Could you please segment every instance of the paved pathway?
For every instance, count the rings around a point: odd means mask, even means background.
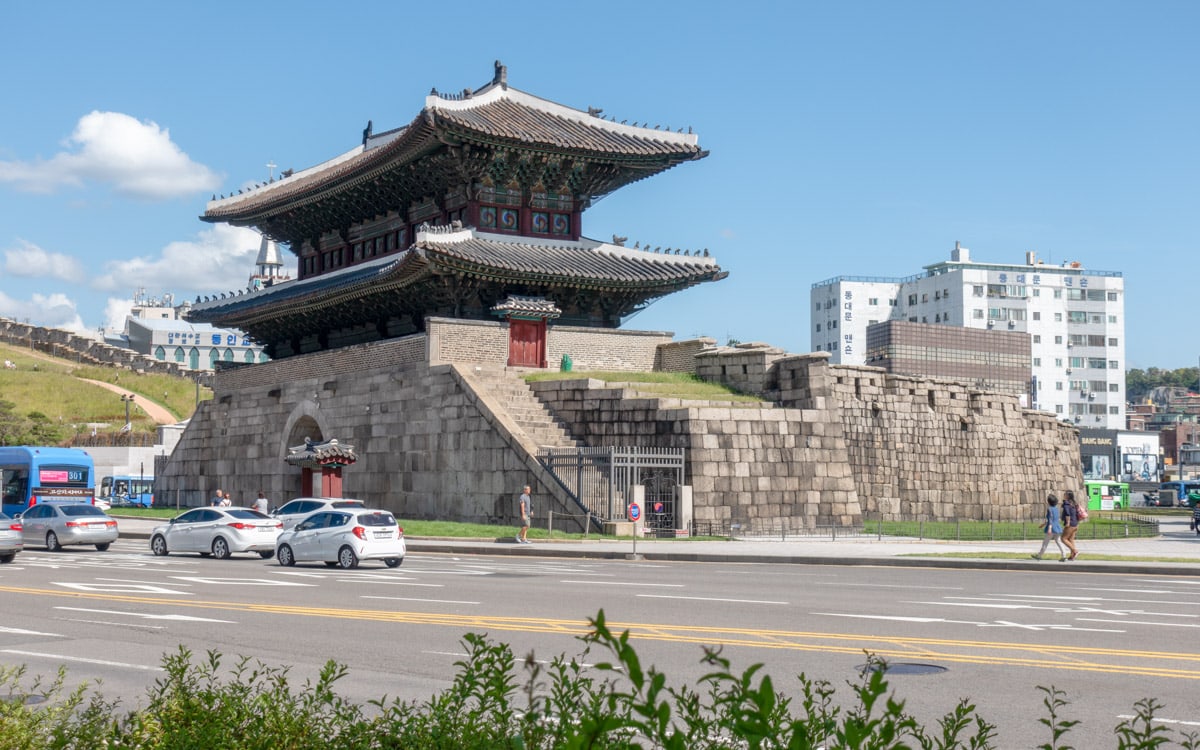
[[[78,378],[78,380],[101,387],[121,395],[130,395],[134,396],[133,404],[141,409],[158,424],[174,424],[180,421],[166,409],[158,404],[147,400],[144,396],[134,393],[114,384],[101,381],[83,378]]]

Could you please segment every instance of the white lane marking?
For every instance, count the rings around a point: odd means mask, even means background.
[[[0,633],[3,633],[19,635],[30,635],[56,637],[65,637],[59,634],[36,631],[9,627],[0,626]]]
[[[390,581],[365,581],[354,579],[338,579],[338,582],[349,583],[365,583],[389,585],[438,588],[445,588],[446,584],[422,583],[412,582],[408,580]]]
[[[245,579],[237,578],[206,577],[198,576],[170,576],[177,580],[194,582],[194,583],[237,586],[244,585],[249,585],[299,587],[308,587],[314,584],[268,579],[249,578]]]
[[[118,611],[59,606],[54,608],[60,610],[134,617],[155,620],[165,620],[222,623],[234,623],[232,621],[175,614],[160,615],[156,614]]]
[[[120,583],[154,585],[158,585],[162,582],[156,581],[143,581],[124,579],[98,577],[94,580]],[[190,584],[182,584],[181,585],[186,586]],[[172,584],[175,585],[180,585],[178,584]]]
[[[1155,604],[1194,606],[1197,603],[1175,600],[1150,600],[1104,597],[1064,597],[1027,595],[1003,594],[999,595],[1003,600],[1016,601],[1027,599],[1042,601],[1053,601],[1057,600],[1070,601],[1097,602]],[[994,597],[946,597],[953,599],[973,599],[990,600]]]
[[[686,585],[678,584],[642,583],[625,581],[595,581],[573,580],[561,580],[560,583],[569,584],[585,584],[605,586],[644,587],[675,588],[682,588]]]
[[[1158,723],[1185,726],[1200,726],[1200,721],[1173,719],[1154,716],[1153,722]],[[1126,720],[1139,719],[1140,717],[1133,715],[1117,715],[1117,719]]]
[[[947,602],[927,601],[929,602],[913,601],[905,603],[932,606],[963,607],[995,608],[1014,610],[1020,609],[1035,610],[1042,610],[1065,614],[1087,614],[1136,615],[1190,618],[1194,619],[1200,616],[1189,614],[1166,613],[1148,612],[1142,609],[1107,609],[1095,607],[1066,606],[1060,607],[1013,603],[1000,603],[981,598],[977,601]]]
[[[63,617],[55,619],[72,622],[94,625],[104,625],[125,628],[125,629],[156,630],[165,630],[166,626],[159,625],[133,624],[111,621],[97,620],[75,617]]]
[[[0,653],[62,661],[74,662],[107,666],[120,667],[145,671],[164,671],[161,667],[85,658],[40,652],[26,651],[10,649],[3,649]]]
[[[869,615],[848,613],[812,612],[813,615],[859,619],[880,620],[919,623],[921,624],[936,623],[970,625],[983,628],[1000,627],[1013,627],[1021,629],[1038,631],[1045,630],[1062,630],[1115,633],[1125,633],[1125,630],[1117,629],[1082,628],[1066,624],[1051,624],[1029,625],[1000,620],[994,622],[964,621],[935,618],[897,616]]]
[[[790,603],[783,601],[759,600],[751,600],[709,597],[694,597],[670,595],[638,594],[639,598],[671,599],[678,600],[705,601],[714,602],[737,603],[763,604],[774,605],[786,605]]]
[[[448,604],[457,604],[478,605],[482,602],[477,601],[443,600],[406,597],[398,597],[365,595],[361,598],[367,599],[386,600],[405,601],[431,603]]]
[[[903,585],[898,585],[867,583],[847,583],[835,581],[828,582],[814,582],[814,585],[822,586],[855,587],[887,588],[904,589],[939,590],[945,590],[956,591],[963,590],[964,587]]]
[[[1076,618],[1083,621],[1102,622],[1118,622],[1129,625],[1144,625],[1177,628],[1200,628],[1200,624],[1178,623],[1170,623],[1151,621],[1113,620],[1108,620],[1096,618]]]
[[[1079,587],[1079,590],[1104,592],[1121,593],[1154,594],[1168,594],[1177,593],[1170,590],[1146,589],[1124,589],[1108,588],[1086,587]]]
[[[1169,579],[1165,580],[1147,579],[1143,582],[1150,583],[1169,585],[1177,584],[1191,586],[1200,586],[1200,581],[1186,580],[1188,579],[1174,580]]]
[[[169,594],[171,595],[188,596],[193,595],[189,592],[181,591],[146,584],[127,584],[123,585],[95,583],[70,583],[56,582],[56,585],[78,590],[90,592],[107,593]]]

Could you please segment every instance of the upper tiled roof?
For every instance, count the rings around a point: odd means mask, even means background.
[[[389,170],[402,167],[455,144],[473,144],[487,148],[502,148],[556,154],[583,162],[613,165],[616,169],[594,184],[594,190],[604,192],[665,170],[677,164],[706,156],[695,134],[616,122],[600,117],[598,110],[580,111],[509,87],[500,65],[495,80],[480,89],[455,96],[429,95],[421,112],[409,125],[376,136],[364,130],[362,144],[328,161],[276,181],[209,202],[202,218],[211,222],[260,223],[280,212],[370,183]]]

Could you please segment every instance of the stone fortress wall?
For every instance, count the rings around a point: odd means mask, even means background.
[[[693,369],[700,377],[763,396],[765,402],[733,405],[645,397],[631,389],[584,378],[533,383],[535,395],[584,445],[687,448],[686,480],[692,487],[696,522],[790,529],[859,524],[865,514],[1004,520],[1038,518],[1047,492],[1082,486],[1075,429],[1050,415],[1021,409],[1015,396],[976,390],[963,383],[890,375],[876,368],[830,365],[824,354],[795,355],[761,344],[717,348],[711,340],[671,343],[669,334],[608,331],[593,339],[597,352],[590,353],[585,329],[571,331],[570,353],[578,370]],[[407,517],[506,523],[515,519],[514,498],[523,484],[532,483],[544,509],[578,514],[536,459],[536,448],[472,372],[478,366],[497,367],[506,325],[434,319],[423,334],[231,369],[215,375],[213,400],[202,405],[160,479],[159,492],[170,504],[201,505],[218,485],[245,499],[262,489],[278,502],[299,493],[299,471],[282,460],[306,436],[352,444],[360,459],[344,471],[344,492]],[[548,351],[564,351],[554,326],[550,327]]]

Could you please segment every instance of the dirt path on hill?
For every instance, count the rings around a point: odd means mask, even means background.
[[[121,395],[130,395],[134,397],[133,404],[140,408],[159,425],[174,424],[179,421],[168,410],[156,403],[147,400],[144,396],[134,393],[114,384],[85,378],[77,378],[81,381],[101,387]]]

